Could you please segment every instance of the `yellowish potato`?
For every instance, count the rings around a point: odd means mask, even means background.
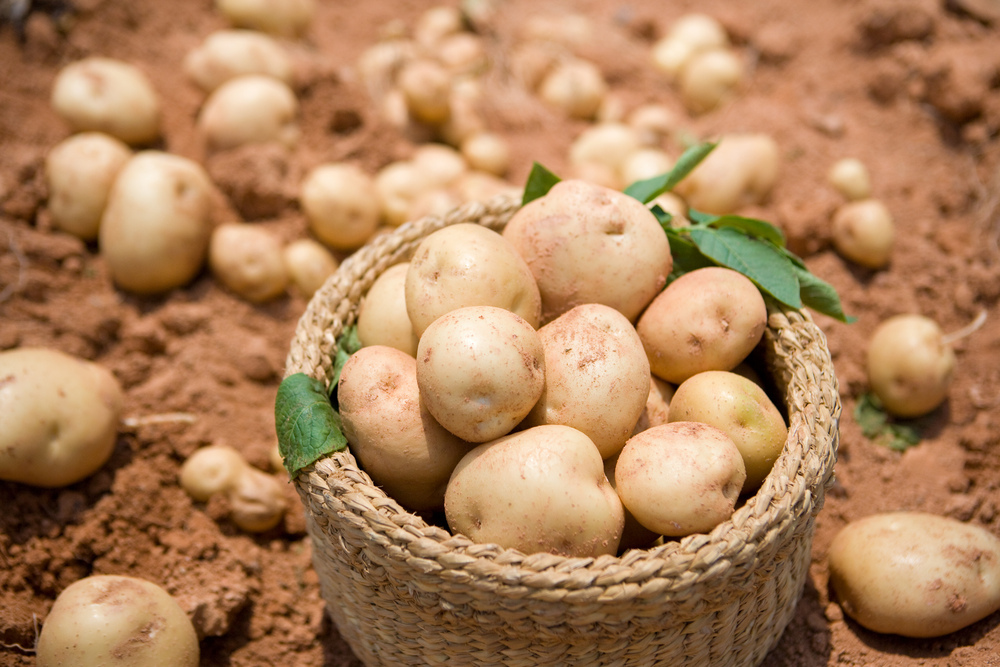
[[[956,362],[954,351],[944,340],[943,332],[934,320],[918,314],[903,314],[888,318],[880,323],[872,335],[867,352],[866,361],[870,387],[887,411],[899,417],[912,418],[927,414],[941,405],[947,398]]]
[[[757,133],[753,134],[731,134],[723,136],[714,150],[675,188],[675,192],[683,197],[691,207],[704,212],[720,215],[733,213],[745,206],[759,204],[766,200],[777,179],[780,163],[780,155],[776,142],[768,135]]]
[[[884,203],[876,199],[866,199],[847,203],[841,206],[834,215],[831,236],[834,247],[839,254],[850,261],[868,268],[877,269],[887,266],[891,259],[895,236],[895,225],[893,217]]]
[[[439,125],[447,121],[450,112],[449,97],[452,75],[443,65],[433,59],[419,58],[404,63],[396,79],[397,84],[404,96],[408,110],[412,117],[424,123],[432,125]]]
[[[625,519],[619,547],[619,553],[632,549],[643,549],[648,548],[654,544],[661,535],[641,525],[628,509],[623,506]],[[615,470],[620,453],[604,460],[605,474],[613,488],[617,490],[617,483],[615,477]]]
[[[543,101],[552,106],[559,109],[572,118],[591,119],[596,115],[608,90],[608,86],[601,71],[591,62],[579,59],[568,59],[556,64],[546,75],[539,85],[538,94]]]
[[[510,160],[510,152],[508,144],[504,138],[497,134],[489,132],[479,132],[469,136],[461,142],[461,153],[471,168],[481,171],[500,176],[504,175],[508,171]]]
[[[284,294],[289,278],[283,255],[281,243],[275,236],[266,230],[247,223],[225,223],[215,228],[210,239],[209,256],[209,265],[214,275],[228,288],[243,298],[256,303],[266,302]]]
[[[459,462],[449,482],[445,497],[445,513],[450,529],[478,543],[493,543],[528,554],[545,552],[574,557],[592,557],[616,553],[622,534],[624,515],[622,504],[604,473],[603,462],[594,444],[582,433],[566,426],[548,425],[527,429],[476,447]]]
[[[870,176],[866,165],[857,158],[843,158],[833,164],[827,174],[827,179],[831,186],[849,201],[868,199],[872,193]]]
[[[617,174],[621,172],[625,163],[641,146],[638,133],[631,127],[622,123],[609,123],[596,124],[584,130],[574,141],[570,148],[570,163],[575,166],[583,164],[601,164]]]
[[[183,68],[188,77],[206,93],[212,92],[225,82],[238,76],[249,74],[257,74],[271,76],[290,86],[294,83],[291,56],[278,41],[269,35],[253,30],[230,29],[213,32],[198,46],[186,55],[183,62]]]
[[[246,74],[229,79],[213,91],[206,100],[198,116],[197,124],[211,149],[223,150],[254,143],[277,142],[292,147],[298,140],[300,133],[297,122],[299,109],[298,100],[288,85],[272,77],[259,74]]]
[[[390,163],[379,170],[375,176],[375,184],[382,220],[387,224],[395,227],[401,225],[409,220],[409,212],[413,203],[431,184],[424,174],[417,168],[411,160],[401,160]]]
[[[353,250],[363,245],[372,237],[379,223],[380,211],[377,193],[373,178],[355,165],[347,163],[324,163],[314,168],[307,174],[300,187],[299,200],[311,230],[320,241],[337,250]]]
[[[296,240],[284,247],[282,257],[291,283],[307,298],[312,296],[338,268],[339,263],[326,247],[314,240],[306,238]]]
[[[682,100],[686,108],[694,113],[705,113],[714,109],[730,99],[743,77],[744,65],[738,55],[729,49],[717,48],[695,53],[686,63],[679,75],[678,85]]]
[[[315,12],[316,0],[215,0],[216,7],[232,24],[238,27],[253,29],[284,37],[300,37],[310,28]]]
[[[415,357],[417,352],[418,336],[414,330],[406,308],[405,284],[409,263],[405,262],[390,267],[379,275],[360,302],[357,323],[357,331],[358,337],[364,346],[383,345],[395,348]]]

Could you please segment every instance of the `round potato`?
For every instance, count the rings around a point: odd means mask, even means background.
[[[890,263],[895,235],[895,225],[892,215],[884,203],[875,199],[866,199],[846,203],[837,210],[833,218],[831,237],[834,247],[839,254],[850,261],[865,267],[873,269],[883,268]]]
[[[506,309],[520,316],[534,328],[539,325],[541,313],[541,296],[531,270],[515,248],[500,234],[475,223],[461,223],[445,227],[425,237],[417,247],[410,261],[405,282],[405,295],[408,313],[414,329],[419,337],[439,317],[457,308],[469,306],[493,306]]]
[[[586,120],[594,118],[608,92],[608,86],[601,71],[591,62],[584,60],[571,58],[557,63],[545,76],[539,84],[538,93],[539,97],[548,104],[563,111],[568,117]]]
[[[619,455],[615,473],[618,493],[625,507],[647,529],[666,536],[679,537],[695,533],[707,533],[732,515],[746,477],[746,471],[739,450],[727,435],[713,426],[696,422],[673,422],[641,432],[629,440]]]
[[[374,180],[357,166],[345,163],[328,163],[317,166],[308,173],[301,185],[299,199],[311,230],[321,242],[335,249],[352,251],[367,242],[376,231],[381,215]]]
[[[661,535],[643,526],[623,505],[625,519],[618,551],[623,552],[629,549],[645,549],[653,545]],[[620,453],[604,460],[605,474],[613,488],[617,489],[617,483],[614,475]]]
[[[225,223],[215,228],[211,236],[209,251],[209,265],[213,273],[227,288],[251,302],[262,303],[276,298],[284,293],[289,281],[289,277],[283,255],[283,249],[277,238],[268,231],[247,223]]]
[[[252,143],[277,142],[293,147],[300,136],[297,120],[299,105],[294,93],[287,84],[272,77],[258,74],[246,74],[229,79],[212,92],[206,100],[198,116],[197,123],[211,149],[224,150]]]
[[[888,318],[880,323],[872,335],[866,357],[869,383],[872,390],[887,411],[894,415],[905,418],[918,417],[929,413],[942,404],[947,398],[956,361],[954,351],[944,340],[943,332],[934,320],[918,314],[903,314]]]
[[[653,375],[678,385],[697,373],[710,370],[731,370],[744,360],[761,340],[767,321],[767,307],[757,287],[745,276],[736,271],[721,267],[706,267],[683,275],[672,283],[656,297],[639,319],[636,328],[648,356]]]
[[[831,586],[845,613],[870,630],[910,637],[936,637],[953,632],[984,618],[1000,608],[1000,539],[981,527],[925,512],[900,511],[872,515],[849,523],[834,537],[828,553]]]
[[[216,8],[235,26],[257,30],[284,37],[297,37],[303,35],[311,25],[315,11],[316,0],[216,0]]]
[[[731,438],[739,450],[745,466],[747,477],[743,487],[744,492],[752,492],[758,489],[780,455],[787,439],[787,428],[781,414],[762,388],[749,379],[734,372],[722,371],[706,371],[693,376],[679,385],[671,401],[669,420],[702,422],[717,427]]]
[[[734,213],[742,207],[762,203],[770,193],[777,179],[780,162],[780,156],[777,144],[770,136],[763,134],[731,134],[722,137],[717,146],[692,172],[677,185],[675,192],[683,197],[692,208],[705,212],[720,215]]]
[[[123,399],[121,387],[110,371],[99,365],[53,349],[41,348],[18,348],[0,352],[0,411],[4,425],[0,432],[0,479],[44,487],[63,487],[90,476],[107,462],[115,446]]]
[[[491,306],[471,306],[453,310],[435,320],[420,337],[417,353],[417,380],[422,398],[431,414],[448,430],[469,442],[482,443],[507,434],[526,416],[541,395],[544,385],[544,349],[538,334],[530,324],[511,311]]]
[[[420,396],[415,359],[396,348],[377,345],[363,348],[350,357],[342,370],[337,390],[344,432],[353,453],[372,480],[403,506],[414,511],[440,508],[444,501],[445,488],[452,471],[471,446],[443,428],[430,414]]]
[[[418,337],[412,326],[406,307],[405,284],[409,263],[404,262],[388,268],[379,275],[360,302],[357,321],[357,331],[358,337],[364,346],[377,345],[386,345],[400,350],[413,357],[417,355]]]
[[[476,543],[493,543],[529,554],[545,552],[574,557],[592,557],[616,553],[622,535],[624,515],[622,504],[604,473],[603,462],[594,444],[582,433],[566,426],[547,425],[527,429],[476,447],[459,462],[449,482],[445,497],[445,514],[451,531],[465,535]]]
[[[694,113],[705,113],[714,109],[730,99],[743,77],[744,67],[742,60],[733,51],[723,48],[715,48],[692,54],[679,74],[678,84],[682,100],[686,108]]]
[[[314,240],[307,238],[303,238],[294,241],[285,246],[282,252],[282,256],[289,279],[304,296],[308,298],[312,296],[338,268],[339,264],[337,260],[326,247]]]
[[[650,392],[650,375],[649,364],[635,328],[627,318],[615,309],[599,304],[586,304],[572,309],[539,329],[538,334],[544,348],[545,364],[545,382],[542,394],[524,421],[524,425],[560,424],[573,427],[587,435],[594,442],[604,459],[616,455],[630,436],[646,405]]]
[[[578,305],[600,303],[617,309],[633,322],[664,286],[673,265],[669,243],[655,216],[641,203],[623,193],[579,180],[566,180],[555,185],[546,195],[531,202],[519,210],[506,225],[503,234],[526,260],[539,287],[542,301],[542,322],[547,322]]]
[[[271,76],[291,86],[293,82],[293,66],[290,56],[278,41],[266,34],[253,30],[228,29],[216,31],[208,36],[201,44],[186,55],[183,66],[188,77],[205,92],[210,93],[227,81],[238,76],[249,74],[258,74]]]

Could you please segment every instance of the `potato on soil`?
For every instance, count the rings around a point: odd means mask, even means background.
[[[542,394],[523,422],[525,427],[553,424],[570,426],[582,432],[592,440],[604,459],[616,455],[630,436],[646,405],[650,392],[649,364],[634,326],[626,317],[613,308],[599,304],[586,304],[572,309],[538,330],[545,356],[545,382]]]
[[[384,345],[398,349],[413,357],[417,355],[418,338],[406,309],[405,285],[409,264],[405,262],[390,267],[379,275],[360,302],[357,321],[357,335],[363,346]]]
[[[541,314],[541,296],[531,270],[512,244],[498,233],[475,223],[461,223],[445,227],[430,234],[421,241],[410,260],[405,282],[406,309],[418,337],[439,317],[457,308],[469,306],[493,306],[506,309],[518,315],[535,328],[539,325]]]
[[[397,75],[397,84],[403,95],[410,115],[421,122],[431,125],[439,125],[448,120],[450,110],[449,97],[452,80],[452,75],[442,64],[430,59],[415,59],[405,63]]]
[[[313,234],[326,245],[339,250],[353,250],[363,245],[372,237],[379,223],[380,209],[374,179],[355,165],[346,163],[325,163],[314,168],[307,174],[300,187],[299,200]]]
[[[506,435],[528,414],[541,395],[544,385],[544,349],[538,334],[530,324],[511,311],[491,306],[471,306],[453,310],[435,320],[420,336],[417,353],[417,380],[421,396],[429,412],[448,430],[468,442],[482,443]]]
[[[209,95],[198,115],[197,124],[209,147],[214,150],[225,150],[248,144],[275,142],[291,147],[298,141],[300,133],[297,123],[299,110],[298,100],[288,85],[272,77],[258,74],[247,74],[230,79],[222,84]]]
[[[116,378],[103,366],[53,349],[22,347],[0,352],[0,412],[4,424],[0,432],[0,479],[44,487],[63,487],[90,476],[107,462],[115,446],[123,399],[122,390]]]
[[[556,64],[545,76],[539,85],[538,94],[541,99],[548,104],[563,111],[568,117],[582,119],[593,119],[609,89],[601,71],[591,62],[579,59],[569,59]]]
[[[546,195],[531,202],[516,212],[504,229],[503,235],[527,262],[537,282],[542,297],[542,323],[547,322],[578,305],[600,303],[617,309],[633,322],[665,285],[672,266],[669,242],[654,215],[638,201],[620,192],[578,180],[566,180],[555,185]]]
[[[639,319],[636,327],[648,357],[653,375],[677,385],[698,373],[711,370],[731,370],[746,358],[761,340],[767,321],[767,308],[758,288],[745,276],[731,269],[720,267],[706,267],[683,275],[672,283],[656,297]]]
[[[229,29],[216,31],[207,36],[203,42],[187,54],[183,63],[184,70],[188,77],[206,93],[210,93],[227,81],[240,75],[255,74],[272,76],[290,86],[293,84],[293,67],[291,58],[280,42],[268,35],[254,30]]]
[[[118,575],[93,575],[76,581],[60,593],[44,621],[35,651],[37,667],[45,667],[114,665],[122,667],[197,667],[200,659],[200,647],[194,626],[179,604],[166,590],[148,580]]]
[[[738,55],[728,49],[718,48],[696,53],[686,63],[679,75],[678,86],[685,107],[693,113],[705,113],[714,109],[730,99],[743,77],[744,65]]]
[[[282,245],[276,237],[266,230],[247,223],[225,223],[215,228],[211,235],[209,253],[209,265],[214,275],[229,289],[248,301],[262,303],[276,298],[284,293],[289,281],[288,271],[285,264]]]
[[[739,450],[727,435],[713,426],[696,422],[673,422],[641,432],[629,439],[619,456],[615,472],[618,493],[627,510],[647,529],[666,536],[679,537],[695,533],[706,533],[731,517],[746,477],[746,471]]]
[[[888,265],[891,259],[895,233],[895,223],[889,210],[880,200],[866,199],[843,204],[834,214],[831,239],[835,249],[842,257],[862,266],[873,269],[879,269]]]
[[[692,208],[708,213],[720,215],[733,213],[745,206],[759,204],[766,200],[776,182],[780,163],[780,156],[777,144],[769,135],[759,134],[731,134],[723,136],[714,150],[684,179],[675,187],[675,192],[684,198]]]
[[[867,168],[864,163],[855,158],[843,158],[833,164],[827,174],[827,179],[831,186],[847,199],[851,201],[856,201],[869,198],[872,194],[870,176]]]
[[[418,388],[416,362],[413,357],[395,348],[376,345],[363,348],[351,356],[343,368],[337,389],[344,432],[353,453],[362,467],[385,492],[406,508],[415,511],[440,508],[444,501],[445,488],[452,471],[471,446],[442,427],[429,413]]]
[[[304,238],[293,241],[285,246],[282,252],[283,261],[291,283],[306,297],[310,298],[338,268],[339,262],[324,245],[312,239]]]
[[[121,170],[111,189],[99,231],[99,248],[115,283],[125,290],[143,294],[161,293],[185,285],[195,277],[203,266],[211,233],[210,210],[214,187],[201,165],[184,157],[157,151],[143,151],[134,155]]]
[[[603,462],[594,444],[582,433],[566,426],[548,425],[527,429],[476,447],[459,462],[449,481],[445,496],[445,513],[450,529],[478,543],[493,543],[529,554],[543,552],[575,557],[592,557],[616,553],[622,535],[624,515],[622,504],[604,473]]]
[[[1000,608],[1000,540],[985,528],[925,512],[900,511],[872,515],[849,523],[835,536],[828,553],[831,586],[844,612],[863,626],[876,632],[922,638],[940,636],[954,632],[984,618]]]
[[[224,16],[236,27],[253,29],[284,37],[300,37],[310,28],[315,12],[316,0],[216,0],[215,4],[220,13]]]
[[[605,122],[593,125],[579,134],[570,147],[569,158],[571,164],[577,166],[584,164],[602,164],[617,175],[621,172],[626,161],[641,148],[639,133],[631,127],[622,123]]]

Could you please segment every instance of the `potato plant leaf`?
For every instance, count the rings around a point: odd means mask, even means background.
[[[633,183],[625,189],[624,193],[646,204],[665,192],[670,191],[694,169],[718,144],[707,142],[694,145],[685,150],[669,172],[651,178]]]
[[[279,386],[275,404],[275,421],[279,450],[286,470],[293,476],[304,467],[329,454],[347,448],[347,441],[343,434],[340,416],[334,409],[321,382],[303,373],[296,373],[285,378]]]
[[[701,253],[695,243],[674,229],[667,229],[673,263],[672,271],[668,279],[668,283],[686,273],[699,269],[717,265],[716,263]]]
[[[800,295],[803,305],[824,314],[846,323],[854,323],[858,318],[846,314],[834,287],[813,274],[804,267],[793,262],[792,266],[797,276],[800,288]]]
[[[546,195],[553,186],[560,182],[561,179],[538,162],[534,162],[525,187],[522,199],[522,206],[523,206],[534,200]]]
[[[341,372],[348,359],[363,346],[358,338],[356,325],[352,325],[346,329],[343,333],[337,340],[337,347],[334,355],[332,369],[332,377],[329,391],[332,404],[335,408],[339,406],[336,395],[336,390]]]
[[[732,228],[743,232],[751,236],[771,242],[780,248],[784,248],[786,242],[783,232],[772,224],[762,220],[735,215],[715,216],[698,212],[694,212],[698,214],[691,219],[698,219],[697,225],[715,228]]]
[[[874,394],[866,393],[859,397],[853,413],[855,420],[861,428],[864,436],[897,451],[903,451],[918,444],[921,439],[919,428],[913,423],[901,423],[894,420],[885,412],[879,400]]]

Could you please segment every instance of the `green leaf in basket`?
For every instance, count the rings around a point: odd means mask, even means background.
[[[296,373],[285,378],[278,388],[275,406],[275,421],[279,450],[286,470],[293,476],[300,470],[327,455],[347,448],[347,440],[343,434],[340,416],[334,409],[321,382],[303,373]]]
[[[716,147],[717,143],[706,142],[691,146],[684,151],[671,170],[663,174],[644,180],[633,183],[625,189],[624,193],[646,204],[665,192],[670,191],[692,171]]]
[[[527,204],[532,201],[546,195],[553,186],[560,182],[561,179],[538,162],[534,162],[525,187],[522,200],[522,206]]]
[[[839,297],[834,287],[811,273],[803,266],[793,263],[793,267],[799,280],[801,301],[804,305],[818,312],[829,316],[846,323],[854,323],[858,318],[845,314]]]
[[[332,404],[335,408],[339,405],[336,394],[336,390],[341,372],[348,359],[363,346],[358,336],[356,325],[352,325],[345,330],[342,335],[338,338],[332,366],[332,377],[329,391]]]
[[[668,283],[684,274],[698,269],[718,265],[700,252],[697,246],[691,239],[674,229],[667,229],[666,231],[669,241],[673,264],[672,272],[668,278]]]
[[[903,451],[920,443],[921,436],[918,422],[899,422],[888,415],[884,410],[880,401],[874,394],[866,393],[859,397],[853,413],[855,420],[860,426],[864,436],[897,451]]]

